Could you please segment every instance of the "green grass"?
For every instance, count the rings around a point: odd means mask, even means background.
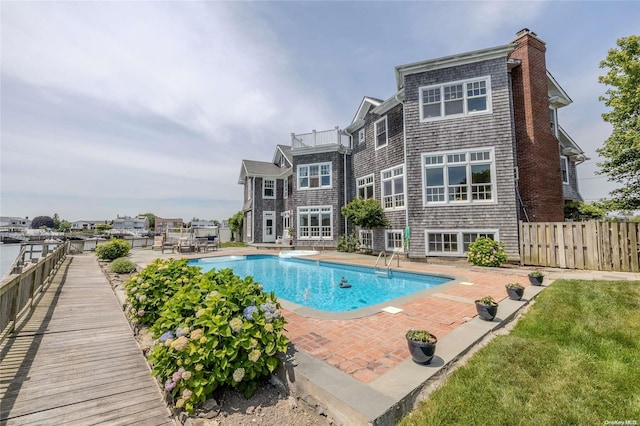
[[[420,425],[604,425],[605,421],[630,420],[640,423],[640,282],[610,281],[558,280],[540,294],[533,306],[508,335],[497,337],[471,357],[468,363],[453,373],[446,382],[414,411],[400,422],[401,426]]]
[[[247,244],[243,242],[224,242],[220,244],[221,249],[222,248],[228,248],[245,247],[248,245]]]

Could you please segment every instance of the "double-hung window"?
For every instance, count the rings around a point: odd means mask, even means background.
[[[468,250],[470,244],[480,237],[486,237],[495,240],[498,234],[497,230],[426,230],[426,255],[444,255],[463,256]]]
[[[386,230],[385,235],[385,247],[387,251],[403,251],[403,230]]]
[[[396,167],[384,170],[381,173],[381,182],[382,204],[385,209],[391,209],[404,208],[405,204],[404,189],[404,164]]]
[[[361,144],[365,142],[365,128],[361,128],[358,132],[358,143]]]
[[[374,127],[376,143],[376,149],[386,146],[388,143],[388,127],[387,116],[386,116],[376,121]]]
[[[263,182],[263,198],[270,199],[274,199],[275,197],[275,180],[269,179],[264,179]]]
[[[495,189],[495,164],[493,148],[480,148],[475,150],[455,151],[444,153],[433,153],[423,154],[422,158],[424,179],[424,205],[435,204],[473,203],[492,202],[496,200]]]
[[[373,249],[373,235],[372,230],[360,230],[359,233],[359,238],[361,246],[361,248],[366,249]]]
[[[364,199],[374,198],[374,175],[372,174],[367,176],[357,179],[357,183],[358,197]]]
[[[330,161],[325,163],[302,165],[298,166],[298,188],[301,189],[324,188],[331,188],[331,171],[332,169]]]
[[[568,165],[568,159],[565,155],[560,157],[561,163],[561,168],[562,180],[563,184],[569,184]]]
[[[289,190],[289,182],[288,177],[283,180],[283,198],[286,199],[288,198]]]
[[[305,207],[298,207],[298,233],[299,239],[332,239],[332,206],[307,206]]]
[[[491,112],[490,85],[490,76],[479,78],[471,79],[443,84],[423,87],[419,88],[420,104],[420,115],[421,121],[429,121],[475,114]]]

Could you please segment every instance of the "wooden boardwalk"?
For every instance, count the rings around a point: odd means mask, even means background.
[[[174,421],[162,400],[160,391],[134,338],[128,323],[107,280],[92,254],[68,257],[34,310],[23,319],[16,329],[16,333],[0,345],[0,425],[92,425],[97,424],[120,425],[174,425]]]

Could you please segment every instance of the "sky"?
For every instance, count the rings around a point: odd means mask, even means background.
[[[597,173],[597,151],[612,130],[600,115],[607,110],[598,98],[607,88],[596,80],[605,72],[598,65],[618,38],[640,33],[640,2],[478,2],[278,2],[140,1],[77,2],[67,1],[27,2],[0,1],[1,84],[0,89],[0,216],[58,215],[65,220],[107,220],[149,212],[167,218],[226,220],[242,208],[243,188],[238,182],[242,160],[272,161],[276,144],[291,144],[291,135],[348,126],[364,96],[386,99],[395,92],[395,66],[504,44],[508,44],[523,27],[534,31],[547,45],[547,67],[574,102],[559,111],[559,123],[591,159],[578,167],[579,188],[586,201],[602,199],[616,186]]]

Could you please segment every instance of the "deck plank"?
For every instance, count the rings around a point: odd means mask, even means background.
[[[68,258],[34,310],[18,324],[15,334],[0,345],[0,425],[55,424],[109,424],[174,425],[174,421],[162,398],[158,384],[150,374],[149,368],[134,338],[129,325],[106,278],[102,273],[93,255],[80,255]]]

